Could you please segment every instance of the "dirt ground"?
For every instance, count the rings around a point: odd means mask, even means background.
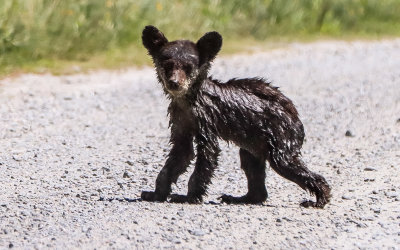
[[[297,186],[279,176],[267,166],[267,186],[269,197],[264,205],[222,205],[217,198],[224,193],[238,195],[246,193],[246,179],[239,166],[238,147],[221,142],[223,150],[215,176],[204,204],[196,205],[142,202],[138,199],[142,190],[152,190],[157,174],[163,165],[169,149],[168,119],[166,115],[167,102],[151,68],[93,72],[89,74],[64,76],[26,75],[0,81],[0,248],[42,249],[46,248],[123,249],[130,248],[147,249],[157,248],[254,249],[321,248],[400,249],[400,39],[369,42],[320,42],[309,44],[292,44],[285,48],[248,55],[238,55],[217,59],[212,70],[214,77],[223,80],[235,77],[265,77],[292,99],[298,108],[306,131],[306,140],[303,150],[304,160],[310,169],[323,175],[332,187],[333,199],[323,210],[299,207],[300,202],[311,197]],[[192,167],[179,180],[172,192],[184,194]]]

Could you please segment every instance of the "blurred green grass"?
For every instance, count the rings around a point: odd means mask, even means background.
[[[400,0],[219,0],[186,1],[182,0],[150,0],[146,1],[132,0],[0,0],[0,74],[4,75],[17,72],[39,72],[48,70],[54,73],[64,73],[70,71],[72,65],[78,65],[80,69],[103,68],[115,68],[133,65],[142,65],[151,62],[141,44],[141,31],[145,25],[151,24],[160,28],[170,40],[182,38],[196,40],[204,33],[211,30],[217,30],[223,35],[225,52],[235,52],[249,44],[262,46],[271,41],[282,40],[314,39],[320,37],[336,38],[357,37],[391,37],[400,35]]]

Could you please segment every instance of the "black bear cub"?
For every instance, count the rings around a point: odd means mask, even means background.
[[[238,198],[224,194],[219,198],[226,203],[260,203],[265,201],[268,195],[265,185],[265,162],[268,161],[270,166],[279,174],[316,196],[316,202],[310,201],[303,202],[302,205],[322,208],[330,201],[330,188],[323,176],[309,171],[301,159],[301,149],[304,138],[304,128],[294,104],[276,88],[260,78],[233,79],[223,83],[208,76],[210,65],[222,46],[222,36],[216,32],[208,32],[195,43],[187,40],[169,41],[155,26],[145,26],[142,35],[142,40],[153,60],[157,73],[158,79],[171,102],[168,108],[170,119],[171,136],[170,141],[172,147],[165,164],[157,178],[154,192],[144,191],[141,195],[142,199],[148,201],[161,201],[197,203],[202,201],[217,165],[220,151],[218,143],[219,138],[235,144],[239,147],[240,161],[248,182],[248,193]],[[189,180],[187,195],[170,195],[172,183],[176,183],[179,176],[184,173],[194,156],[193,140],[196,146],[196,159],[194,171]]]

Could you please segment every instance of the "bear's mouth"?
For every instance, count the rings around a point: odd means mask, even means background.
[[[187,88],[186,88],[179,86],[176,88],[172,88],[166,87],[166,89],[171,95],[175,97],[179,97],[185,95],[187,92]]]
[[[167,89],[173,91],[179,91],[181,89],[180,85],[181,85],[178,81],[170,80],[169,80],[166,84]]]

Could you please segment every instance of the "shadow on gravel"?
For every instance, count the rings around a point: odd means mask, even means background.
[[[120,198],[119,197],[113,198],[108,198],[100,197],[98,201],[113,202],[113,201],[126,202],[147,202],[139,198],[126,198],[128,197]],[[184,204],[191,205],[233,205],[220,202],[210,201],[209,202],[205,202],[200,204],[190,204],[186,203]],[[251,204],[254,205],[269,207],[276,207],[276,206],[268,204],[261,203],[259,204]],[[166,202],[152,202],[155,203],[165,203],[178,204],[180,203]],[[234,204],[237,205],[247,205],[245,204]]]
[[[139,202],[143,200],[140,198],[133,198],[135,199],[129,198],[125,198],[127,197],[121,198],[109,198],[105,199],[104,197],[100,197],[98,201],[106,201],[111,202],[115,200],[121,202]]]

